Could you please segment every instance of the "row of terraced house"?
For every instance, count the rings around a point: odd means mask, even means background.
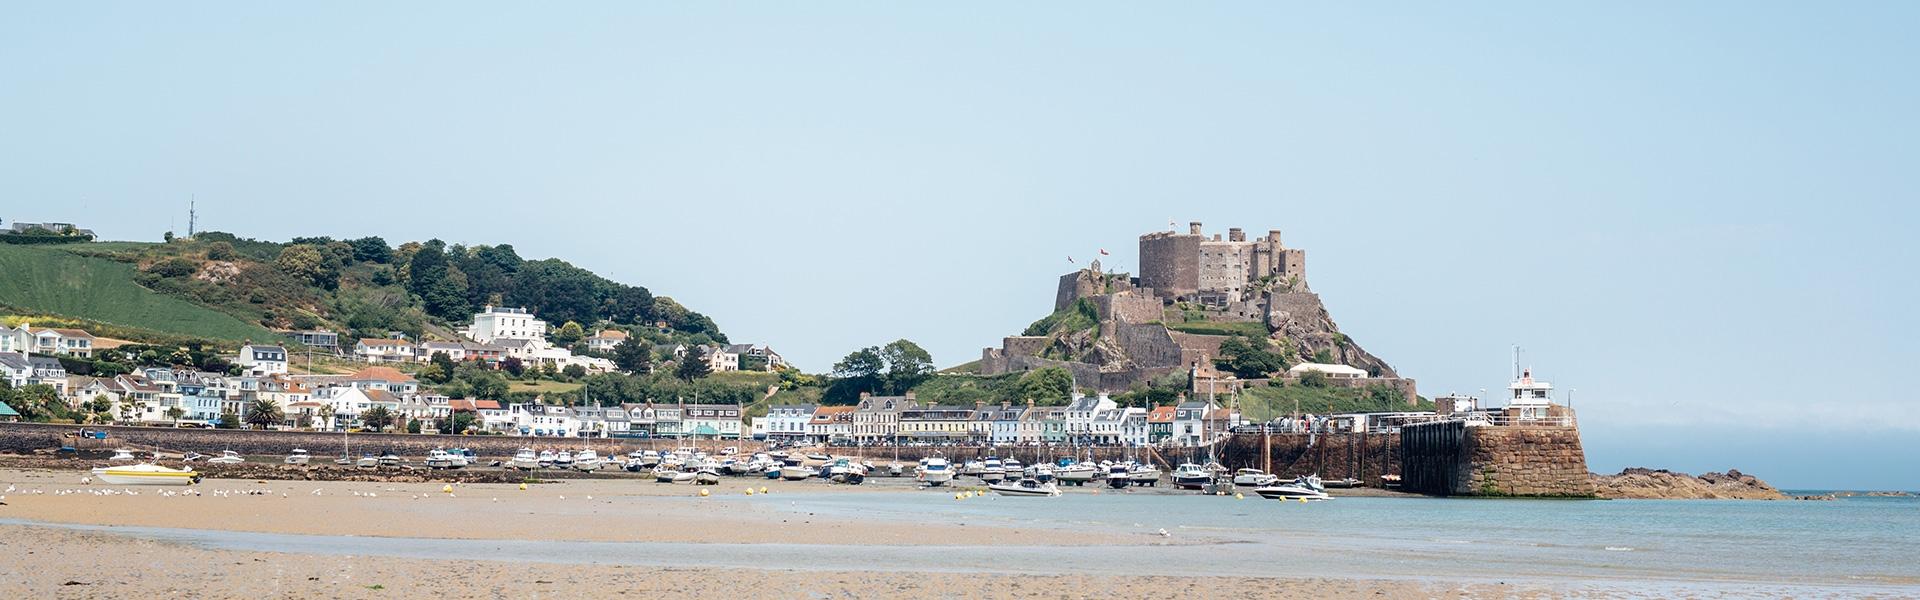
[[[912,392],[899,396],[874,396],[863,393],[855,406],[792,404],[770,406],[767,416],[754,420],[753,437],[776,442],[803,444],[1056,445],[1115,446],[1197,446],[1226,435],[1231,428],[1244,423],[1239,413],[1208,402],[1191,401],[1157,408],[1122,407],[1106,395],[1086,396],[1076,394],[1066,406],[1015,405],[1011,403],[962,405],[922,404]]]

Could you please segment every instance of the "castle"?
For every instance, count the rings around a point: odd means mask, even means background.
[[[1306,285],[1305,250],[1285,247],[1278,229],[1250,242],[1241,228],[1230,228],[1225,236],[1204,234],[1200,222],[1192,222],[1186,233],[1163,231],[1139,235],[1139,276],[1103,272],[1099,263],[1060,277],[1054,301],[1055,314],[1089,310],[1098,322],[1097,329],[1078,331],[1033,331],[1004,338],[1000,348],[984,348],[979,370],[983,375],[1017,372],[1050,366],[1067,367],[1081,384],[1111,391],[1197,368],[1209,371],[1228,330],[1251,335],[1263,334],[1292,346],[1301,356],[1330,355],[1335,362],[1366,371],[1371,378],[1398,379],[1391,367],[1340,333],[1318,298]]]

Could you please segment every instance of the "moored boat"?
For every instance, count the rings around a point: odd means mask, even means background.
[[[1182,489],[1200,489],[1211,481],[1211,474],[1202,466],[1192,463],[1183,463],[1174,470],[1171,475],[1172,482],[1175,487]]]
[[[1131,483],[1131,465],[1124,463],[1112,463],[1108,468],[1106,479],[1108,483],[1109,487],[1117,489],[1128,487]]]
[[[1261,487],[1273,485],[1278,482],[1278,478],[1259,469],[1247,468],[1237,470],[1232,482],[1238,486],[1244,486]]]
[[[934,456],[921,459],[917,479],[924,484],[930,486],[940,486],[952,481],[955,475],[954,469],[946,458],[939,456]]]
[[[1263,498],[1286,501],[1291,500],[1316,501],[1332,499],[1325,491],[1318,477],[1314,475],[1306,475],[1298,478],[1291,483],[1270,485],[1254,489],[1255,493]]]
[[[988,489],[1001,496],[1030,497],[1059,497],[1061,493],[1054,484],[1043,483],[1031,478],[1022,478],[1018,481],[989,485]]]
[[[574,468],[581,471],[593,471],[599,469],[602,465],[602,461],[595,450],[589,449],[584,449],[574,456]]]
[[[1161,478],[1162,473],[1158,468],[1148,464],[1134,466],[1127,477],[1132,485],[1155,486]]]
[[[784,466],[779,470],[780,476],[783,480],[796,481],[804,480],[817,474],[812,468],[801,465],[799,466]]]
[[[451,454],[441,449],[435,449],[430,451],[426,461],[426,466],[431,469],[445,469],[452,468],[453,460]]]
[[[1084,463],[1072,463],[1055,469],[1053,476],[1058,482],[1073,485],[1078,485],[1082,486],[1096,478],[1100,471],[1097,467]]]
[[[244,458],[235,451],[228,450],[224,450],[219,457],[206,460],[210,464],[238,464],[244,462]]]
[[[131,465],[99,467],[92,469],[92,475],[102,483],[116,485],[190,485],[199,481],[201,476],[192,469],[174,469],[148,463]]]
[[[285,464],[296,465],[305,465],[310,463],[311,457],[307,450],[295,448],[283,461]]]
[[[522,470],[531,470],[539,467],[539,461],[538,454],[530,448],[521,448],[514,455],[509,464],[510,467]]]

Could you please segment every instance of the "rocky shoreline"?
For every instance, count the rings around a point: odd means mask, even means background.
[[[1615,475],[1591,474],[1596,497],[1607,499],[1721,499],[1782,500],[1790,498],[1764,481],[1731,468],[1726,473],[1710,472],[1696,476],[1662,469],[1628,468]]]

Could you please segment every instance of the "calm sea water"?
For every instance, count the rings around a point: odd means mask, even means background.
[[[338,554],[604,564],[732,566],[789,569],[873,569],[876,557],[886,557],[882,569],[967,572],[1397,578],[1625,586],[1659,595],[1688,595],[1701,591],[1841,596],[1870,593],[1920,596],[1920,563],[1912,555],[1920,529],[1920,501],[1912,498],[1854,498],[1835,501],[1613,501],[1357,498],[1311,503],[1162,494],[1076,493],[1053,499],[986,496],[960,501],[945,491],[862,494],[786,494],[725,499],[651,498],[634,502],[703,502],[718,513],[739,502],[789,514],[909,522],[1015,526],[1053,530],[1064,538],[1091,532],[1141,535],[1155,546],[950,546],[867,546],[569,542],[309,536],[158,528],[68,526],[231,549]]]

